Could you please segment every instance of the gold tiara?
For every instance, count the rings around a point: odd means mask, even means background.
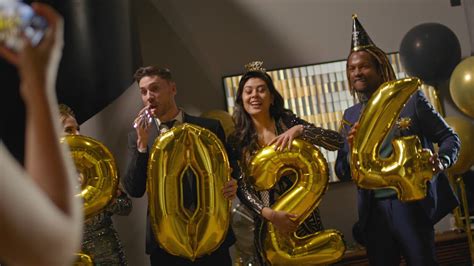
[[[255,71],[257,71],[265,73],[267,69],[263,68],[263,61],[254,61],[245,65],[246,72]]]

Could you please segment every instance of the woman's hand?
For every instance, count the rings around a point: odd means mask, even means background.
[[[227,181],[222,189],[222,192],[225,198],[229,200],[233,200],[235,198],[237,190],[237,181],[234,179],[229,180],[231,181]]]
[[[304,128],[303,130],[303,125],[296,125],[286,131],[273,139],[269,144],[270,145],[274,144],[275,146],[275,150],[283,151],[286,148],[290,149],[291,147],[292,141],[296,138],[302,135]]]
[[[283,233],[291,233],[295,232],[297,228],[297,223],[293,220],[297,218],[297,214],[291,214],[287,212],[283,211],[275,211],[268,207],[264,207],[262,210],[262,214],[264,218],[265,218],[269,221],[274,225],[276,229]]]

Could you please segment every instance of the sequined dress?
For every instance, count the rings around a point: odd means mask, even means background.
[[[231,137],[229,140],[230,155],[232,167],[239,170],[233,172],[234,178],[238,178],[238,190],[237,194],[240,200],[253,214],[255,227],[254,236],[256,258],[252,259],[254,266],[257,261],[259,265],[267,265],[268,263],[264,256],[263,244],[267,229],[267,221],[261,216],[261,212],[264,207],[269,207],[285,192],[291,187],[294,182],[294,176],[283,176],[272,189],[257,192],[242,173],[245,173],[245,160],[245,154],[240,144],[236,143]],[[338,132],[317,127],[299,118],[290,111],[286,111],[276,122],[276,130],[278,135],[284,132],[295,125],[303,125],[303,133],[300,138],[313,144],[324,148],[328,150],[336,150],[343,146],[344,141],[342,137]],[[296,234],[300,237],[320,231],[324,229],[319,213],[317,208],[297,229]],[[250,149],[251,156],[255,154],[261,147],[256,146]]]
[[[131,212],[132,208],[132,203],[130,198],[123,192],[116,198],[114,203],[110,204],[105,210],[94,216],[86,220],[84,226],[84,232],[82,246],[82,252],[92,257],[94,265],[127,265],[126,257],[125,257],[118,234],[113,225],[112,218],[114,214],[125,216]]]

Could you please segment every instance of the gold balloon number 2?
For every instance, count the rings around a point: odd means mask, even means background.
[[[401,201],[409,201],[420,200],[426,196],[426,182],[432,178],[433,174],[432,168],[429,163],[429,159],[432,155],[431,151],[422,149],[421,143],[417,136],[398,137],[392,140],[393,152],[388,158],[380,158],[379,153],[382,143],[397,119],[404,105],[412,94],[417,90],[422,82],[417,78],[407,78],[399,80],[387,82],[381,85],[368,102],[359,122],[360,126],[355,137],[351,153],[351,173],[355,182],[359,187],[367,189],[392,188],[396,190]]]
[[[230,201],[225,199],[220,190],[230,178],[230,168],[228,158],[224,146],[215,134],[208,130],[191,124],[182,124],[161,135],[155,142],[151,150],[148,168],[147,188],[149,200],[151,224],[156,238],[162,248],[171,254],[189,259],[193,261],[197,258],[210,253],[219,247],[226,235],[230,219]],[[182,182],[186,171],[193,171],[196,178],[196,188],[197,202],[194,212],[184,207],[184,197],[190,197],[182,192],[186,190]]]
[[[290,212],[297,215],[296,222],[300,225],[315,209],[319,204],[328,186],[328,165],[321,152],[311,144],[302,140],[294,140],[290,150],[282,151],[275,151],[273,146],[266,147],[258,152],[252,160],[249,170],[249,174],[257,190],[267,190],[272,188],[285,173],[292,172],[296,174],[296,180],[292,187],[287,191],[271,206],[273,210]],[[345,247],[341,233],[335,230],[326,230],[302,237],[297,236],[296,233],[290,234],[281,234],[270,222],[264,245],[266,258],[272,265],[327,264],[334,262],[340,259],[344,253]]]

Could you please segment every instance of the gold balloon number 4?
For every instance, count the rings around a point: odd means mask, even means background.
[[[197,258],[210,253],[219,247],[226,235],[230,220],[230,201],[225,199],[221,190],[224,185],[230,178],[230,168],[228,158],[224,146],[215,134],[208,130],[191,124],[182,124],[161,135],[155,142],[151,150],[148,165],[148,171],[147,188],[149,200],[151,222],[155,237],[159,243],[168,253],[187,258],[193,261]],[[182,182],[186,171],[193,171],[196,177],[197,201],[194,212],[184,207],[184,197],[190,197],[182,192],[186,190]]]
[[[275,151],[273,146],[266,147],[258,152],[252,160],[248,173],[257,189],[263,190],[271,189],[283,175],[290,171],[296,175],[296,180],[292,187],[287,191],[271,206],[273,210],[290,212],[297,215],[296,222],[300,225],[318,206],[327,188],[329,179],[327,162],[320,151],[309,143],[302,140],[294,140],[290,150],[282,151]],[[335,262],[341,258],[345,250],[345,246],[341,233],[335,230],[326,230],[302,237],[297,236],[296,233],[290,234],[281,234],[270,222],[264,245],[266,258],[272,265],[327,264]]]
[[[397,119],[404,105],[421,84],[419,78],[407,78],[399,80],[387,82],[381,85],[368,102],[359,122],[359,128],[355,137],[351,153],[351,170],[352,178],[359,187],[369,189],[391,188],[397,191],[399,199],[404,202],[409,201],[420,200],[426,196],[426,182],[432,178],[433,174],[432,168],[428,162],[432,154],[430,150],[423,150],[419,139],[415,136],[400,137],[392,139],[393,152],[388,158],[381,158],[379,154],[382,143]]]

